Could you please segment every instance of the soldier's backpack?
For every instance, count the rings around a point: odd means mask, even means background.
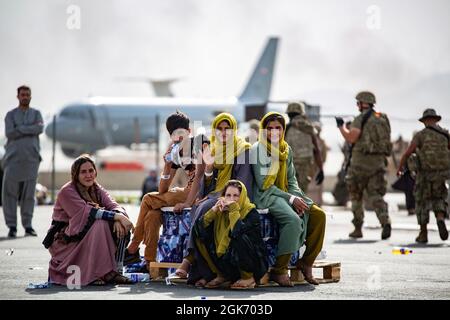
[[[385,114],[373,111],[368,111],[372,113],[371,114],[368,119],[366,123],[359,142],[359,147],[362,152],[366,154],[377,154],[381,155],[390,156],[392,152],[391,129],[389,120]]]
[[[450,152],[448,148],[450,138],[448,133],[442,131],[433,127],[427,127],[423,135],[423,144],[417,153],[419,162],[420,169],[424,170],[439,171],[445,171],[450,169]]]
[[[312,136],[299,129],[295,128],[291,128],[291,124],[288,124],[285,135],[285,139],[291,148],[293,152],[294,159],[304,159],[313,158],[314,154],[314,146]],[[305,120],[303,121],[299,121],[299,126],[306,125],[307,121]]]

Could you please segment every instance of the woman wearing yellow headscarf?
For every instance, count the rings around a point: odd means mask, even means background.
[[[206,164],[202,185],[199,190],[201,202],[197,205],[192,207],[191,212],[192,225],[200,217],[215,205],[224,187],[229,180],[234,179],[241,181],[245,186],[248,191],[250,201],[253,197],[253,176],[249,156],[251,145],[243,138],[237,135],[237,122],[233,115],[226,113],[221,113],[215,117],[212,123],[211,130],[212,130],[210,146],[203,150],[203,159]],[[195,244],[191,236],[188,245],[188,254],[183,261],[180,268],[176,271],[177,275],[184,277],[188,273],[190,264],[195,250]]]
[[[232,281],[231,289],[245,289],[254,288],[258,280],[267,272],[268,264],[265,252],[265,246],[261,237],[261,231],[259,213],[255,210],[255,205],[250,202],[245,185],[239,180],[230,180],[224,186],[221,197],[217,199],[215,204],[204,216],[197,220],[192,229],[192,235],[199,253],[193,263],[190,274],[189,281],[199,286],[203,285],[207,288],[216,288],[228,281]]]
[[[271,273],[271,278],[282,286],[293,286],[288,276],[288,267],[292,254],[298,251],[301,246],[305,243],[306,249],[301,259],[297,262],[297,266],[303,273],[306,281],[313,284],[318,284],[312,273],[312,266],[322,247],[325,229],[325,214],[299,187],[297,182],[291,149],[284,139],[284,135],[286,128],[285,118],[278,112],[268,112],[260,122],[260,133],[259,142],[255,143],[251,150],[252,167],[256,185],[254,189],[254,202],[257,208],[264,209],[269,209],[269,213],[273,216],[279,227],[279,237],[276,256],[276,260]]]
[[[237,135],[237,123],[234,117],[228,113],[221,113],[216,117],[212,123],[211,148],[210,152],[212,161],[206,165],[205,174],[206,179],[205,183],[208,191],[216,194],[221,192],[227,182],[231,179],[237,179],[241,181],[247,186],[249,191],[251,191],[251,169],[248,161],[236,161],[239,156],[245,156],[245,152],[250,149],[251,145],[243,138]],[[238,166],[242,164],[247,164],[248,172],[239,172],[245,168]]]

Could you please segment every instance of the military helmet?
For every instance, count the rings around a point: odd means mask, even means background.
[[[288,105],[286,113],[297,113],[301,115],[304,115],[305,113],[305,106],[303,102],[290,102]]]
[[[361,91],[363,92],[359,92],[355,97],[357,101],[359,101],[363,103],[374,104],[376,103],[376,99],[374,94],[372,92],[366,91]]]

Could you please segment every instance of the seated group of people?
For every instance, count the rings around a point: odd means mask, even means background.
[[[60,191],[54,208],[53,221],[45,242],[52,256],[49,269],[49,280],[53,283],[64,285],[70,275],[66,272],[69,265],[79,265],[81,272],[81,285],[132,282],[116,271],[116,260],[119,241],[130,237],[131,230],[134,236],[125,251],[125,260],[131,261],[140,259],[139,246],[145,244],[144,257],[148,265],[156,260],[157,248],[162,220],[161,207],[173,207],[176,214],[189,207],[192,222],[187,252],[176,274],[197,287],[216,288],[229,282],[234,289],[252,289],[269,270],[270,279],[282,286],[294,286],[287,273],[292,254],[305,245],[306,249],[296,265],[310,284],[318,284],[312,273],[312,266],[323,245],[326,219],[325,214],[298,186],[291,149],[284,139],[286,123],[282,113],[270,112],[260,120],[259,141],[252,145],[237,134],[237,122],[231,114],[221,113],[213,120],[210,140],[203,135],[192,137],[189,118],[180,111],[168,116],[166,127],[170,135],[171,143],[164,157],[165,164],[161,177],[158,192],[150,192],[143,197],[137,222],[133,225],[125,212],[96,181],[96,169],[93,160],[85,155],[79,157],[72,166],[72,181],[67,183]],[[266,248],[261,235],[259,212],[255,209],[268,209],[279,227],[279,238],[275,264],[269,268]],[[188,183],[184,188],[169,188],[178,169],[187,171]]]

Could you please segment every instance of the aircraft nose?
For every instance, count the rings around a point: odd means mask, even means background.
[[[47,125],[45,129],[45,133],[49,138],[53,138],[53,121],[50,121]]]

